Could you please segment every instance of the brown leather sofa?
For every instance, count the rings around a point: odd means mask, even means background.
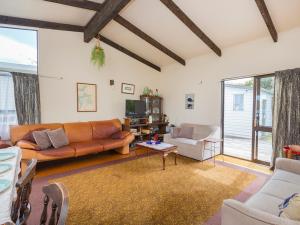
[[[111,120],[84,122],[67,123],[59,124],[61,123],[29,125],[13,126],[10,128],[11,142],[16,145],[22,148],[22,159],[25,160],[35,158],[40,162],[81,156],[90,154],[94,154],[113,149],[122,154],[129,154],[129,145],[134,139],[134,135],[128,132],[122,137],[116,139],[112,138],[112,135],[122,130],[122,126],[120,120],[116,119]],[[34,150],[31,144],[24,141],[22,139],[28,132],[39,129],[48,129],[53,130],[53,129],[63,128],[69,140],[70,144],[66,146],[57,149],[53,148],[44,150]]]

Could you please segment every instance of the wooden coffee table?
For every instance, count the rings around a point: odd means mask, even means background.
[[[159,153],[160,155],[161,153],[163,164],[163,170],[165,170],[165,162],[167,157],[170,153],[174,153],[175,155],[174,162],[176,166],[177,164],[177,146],[162,142],[159,144],[148,144],[145,142],[140,143],[136,144],[141,147],[148,148],[146,149],[151,150]]]

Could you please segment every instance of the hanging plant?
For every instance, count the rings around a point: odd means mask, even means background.
[[[97,36],[97,41],[95,46],[92,51],[91,56],[91,61],[93,64],[98,66],[98,68],[102,67],[105,63],[105,54],[103,48],[101,48],[100,43],[100,41],[98,37]]]

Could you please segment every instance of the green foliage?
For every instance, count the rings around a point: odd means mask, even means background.
[[[272,77],[267,77],[269,78],[265,78],[261,79],[261,88],[262,88],[266,90],[272,90],[273,88],[274,83],[273,85],[273,83],[274,81]],[[253,85],[253,79],[250,80],[246,82],[245,81],[245,86],[252,87],[253,87],[254,83]]]
[[[96,45],[93,49],[91,55],[91,60],[93,63],[93,64],[98,66],[98,68],[102,67],[104,65],[105,61],[105,55],[104,51],[101,47]]]

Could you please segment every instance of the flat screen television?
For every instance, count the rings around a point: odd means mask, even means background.
[[[133,118],[141,118],[146,116],[146,103],[144,101],[138,100],[126,100],[126,117]]]

